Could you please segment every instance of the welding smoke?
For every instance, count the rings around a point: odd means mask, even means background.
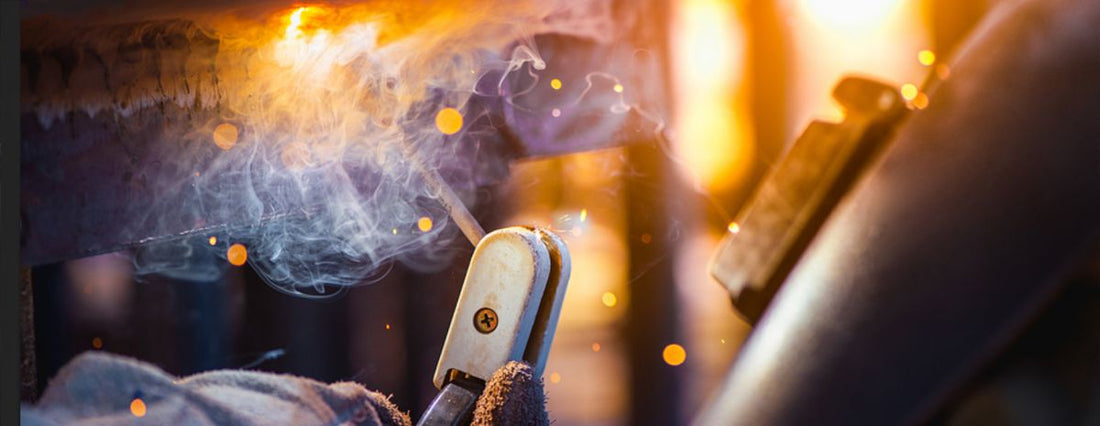
[[[173,66],[181,78],[161,78],[143,92],[154,94],[120,101],[120,94],[75,94],[66,106],[35,103],[43,127],[67,120],[59,111],[77,109],[90,116],[111,115],[122,121],[156,108],[184,111],[190,120],[164,124],[177,131],[179,141],[157,166],[143,170],[142,179],[165,201],[131,208],[142,210],[143,227],[155,229],[199,229],[175,240],[144,246],[134,258],[138,274],[163,273],[195,280],[212,279],[225,268],[202,260],[215,257],[235,262],[231,244],[244,245],[248,262],[269,284],[289,291],[361,284],[377,276],[392,259],[423,269],[446,262],[454,228],[437,197],[412,164],[416,160],[437,171],[469,207],[475,202],[482,171],[507,167],[486,158],[495,127],[471,125],[491,119],[482,104],[488,98],[511,105],[526,92],[514,88],[517,75],[535,84],[546,65],[533,38],[540,34],[562,34],[603,43],[615,34],[610,1],[539,0],[461,1],[440,2],[368,2],[364,4],[315,4],[236,13],[190,12],[179,25],[178,31],[208,39],[213,43],[187,46],[188,57],[175,62],[166,53],[155,61],[162,76]],[[138,29],[128,37],[143,41],[151,30]],[[188,179],[167,181],[161,177],[185,175]],[[593,96],[591,77],[583,96]],[[228,224],[204,229],[204,223]],[[624,113],[611,107],[607,114]]]

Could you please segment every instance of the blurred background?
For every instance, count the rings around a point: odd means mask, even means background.
[[[569,244],[573,261],[572,277],[544,379],[552,418],[562,425],[685,424],[693,418],[722,379],[751,328],[732,309],[726,291],[707,275],[707,262],[724,234],[738,230],[733,218],[761,177],[812,119],[838,119],[841,113],[829,96],[840,76],[854,72],[897,85],[916,109],[935,102],[917,89],[929,75],[949,76],[951,51],[996,0],[673,0],[649,2],[645,30],[655,32],[665,44],[668,81],[653,81],[671,93],[671,153],[655,143],[515,163],[508,182],[493,189],[492,202],[474,211],[487,229],[516,224],[538,224],[559,231]],[[128,257],[110,254],[36,267],[32,269],[38,381],[41,389],[65,362],[83,351],[102,350],[137,357],[180,376],[217,368],[246,368],[301,375],[324,381],[354,380],[387,394],[416,417],[436,394],[431,380],[472,249],[466,241],[451,241],[457,256],[445,271],[426,275],[396,265],[379,283],[354,288],[340,297],[317,301],[291,297],[269,289],[248,266],[233,268],[217,282],[188,282],[161,278],[135,279]]]

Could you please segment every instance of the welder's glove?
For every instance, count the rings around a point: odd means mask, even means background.
[[[478,399],[472,424],[476,426],[521,425],[531,425],[544,426],[549,425],[549,418],[546,409],[546,399],[541,378],[535,376],[533,368],[525,363],[512,361],[496,371],[487,383],[484,392]]]
[[[300,377],[243,370],[217,370],[183,378],[172,377],[151,364],[104,352],[87,352],[76,357],[60,370],[36,405],[21,407],[21,423],[25,425],[65,425],[93,423],[97,425],[131,425],[140,424],[173,425],[352,425],[407,426],[410,422],[408,415],[402,412],[383,395],[349,382],[327,384]]]
[[[349,382],[327,384],[295,376],[243,370],[217,370],[182,378],[173,377],[151,364],[106,352],[87,352],[76,357],[60,370],[36,405],[21,407],[21,424],[47,426],[90,423],[101,425],[133,425],[136,419],[146,424],[207,425],[347,425],[410,426],[410,418],[382,394],[367,390],[358,384]],[[497,371],[487,383],[484,393],[478,400],[473,421],[474,425],[549,425],[542,382],[525,363],[511,362]]]

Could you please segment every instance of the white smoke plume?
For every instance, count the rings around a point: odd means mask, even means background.
[[[210,262],[215,257],[238,263],[244,255],[230,246],[242,244],[249,262],[269,284],[289,292],[365,283],[392,259],[426,267],[446,260],[445,242],[455,234],[438,197],[411,165],[414,156],[439,172],[468,206],[475,202],[479,173],[487,167],[500,167],[483,161],[494,123],[482,129],[471,124],[491,119],[474,97],[508,103],[525,92],[509,86],[516,74],[533,83],[550,79],[537,74],[546,66],[534,37],[543,34],[562,34],[600,43],[615,39],[617,29],[610,0],[454,1],[379,1],[293,5],[268,4],[217,13],[191,11],[143,26],[104,26],[83,32],[84,48],[105,64],[107,84],[99,89],[100,74],[38,66],[39,73],[66,73],[67,87],[50,88],[25,75],[24,110],[33,110],[44,128],[72,119],[72,112],[121,121],[148,118],[150,109],[190,117],[162,124],[180,142],[140,176],[166,202],[130,207],[143,212],[143,229],[197,229],[172,242],[151,245],[138,251],[134,261],[140,273],[168,273],[201,280],[219,274],[225,262]],[[152,58],[125,59],[126,49],[97,46],[98,40],[127,38],[137,43],[171,45],[177,41],[157,34],[183,34],[184,49],[167,49]],[[593,79],[613,82],[615,76],[593,69],[580,96],[593,96]],[[601,89],[620,100],[607,114],[628,112],[611,83]],[[30,43],[46,46],[63,36],[46,34]],[[156,79],[136,79],[151,62],[156,68]],[[230,225],[203,228],[205,223]]]

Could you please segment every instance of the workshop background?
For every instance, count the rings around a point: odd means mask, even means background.
[[[653,81],[671,92],[671,152],[654,143],[516,163],[509,182],[495,189],[494,204],[478,206],[475,213],[487,229],[514,224],[538,224],[560,231],[573,253],[572,277],[544,379],[551,418],[561,425],[687,424],[717,387],[751,328],[733,312],[726,291],[708,276],[707,263],[724,233],[738,231],[732,219],[760,178],[812,119],[838,119],[841,113],[828,94],[842,75],[854,72],[897,84],[914,109],[936,102],[917,89],[930,74],[948,79],[951,50],[996,0],[682,0],[647,2],[647,30],[662,35],[667,81]],[[109,254],[36,267],[25,277],[33,283],[37,392],[42,390],[61,365],[85,350],[102,350],[137,357],[180,376],[218,368],[246,368],[301,375],[324,381],[354,380],[387,394],[416,417],[436,394],[431,379],[472,248],[458,238],[450,243],[457,256],[445,271],[426,275],[397,265],[381,280],[327,300],[307,300],[274,292],[248,267],[231,268],[221,281],[193,282],[154,277],[136,280],[128,256]]]

